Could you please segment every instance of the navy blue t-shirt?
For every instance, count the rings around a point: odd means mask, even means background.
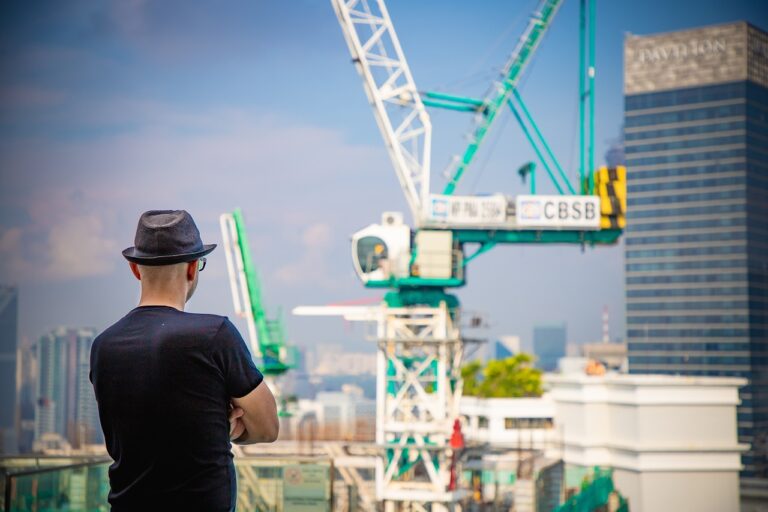
[[[264,380],[238,331],[225,316],[186,313],[167,306],[142,306],[135,309],[95,338],[91,351],[91,375],[108,452],[114,460],[109,470],[111,488],[109,501],[114,511],[147,509],[227,511],[235,508],[236,481],[229,437],[228,409],[231,397],[244,397]]]

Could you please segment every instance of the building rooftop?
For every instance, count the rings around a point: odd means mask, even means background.
[[[549,383],[560,383],[618,385],[628,385],[648,387],[660,386],[671,387],[740,387],[747,385],[747,380],[743,378],[729,377],[717,377],[670,375],[653,375],[619,374],[613,373],[600,376],[593,376],[573,373],[575,374],[544,374],[545,381]]]

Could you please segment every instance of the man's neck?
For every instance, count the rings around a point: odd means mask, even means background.
[[[160,293],[147,293],[143,291],[138,306],[166,306],[174,308],[180,311],[184,311],[184,307],[186,302],[185,296],[180,294]]]

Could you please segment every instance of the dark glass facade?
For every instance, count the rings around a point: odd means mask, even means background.
[[[538,326],[534,327],[533,342],[533,347],[536,358],[536,367],[546,371],[553,371],[557,369],[559,359],[565,356],[567,336],[565,325],[554,325],[550,326]]]
[[[16,418],[17,412],[16,391],[18,320],[18,295],[17,288],[8,286],[0,286],[0,454],[16,453]]]
[[[625,99],[625,148],[628,171],[628,207],[625,256],[628,355],[630,373],[646,373],[745,377],[750,383],[742,390],[738,418],[739,440],[752,446],[743,456],[744,476],[768,477],[768,456],[766,450],[768,426],[768,88],[749,80],[627,95]]]

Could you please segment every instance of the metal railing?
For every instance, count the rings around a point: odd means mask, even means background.
[[[104,458],[21,457],[0,460],[3,486],[1,509],[7,512],[42,511],[94,511],[109,510],[107,499],[109,488],[107,472],[111,460]]]
[[[7,512],[43,511],[58,512],[82,511],[89,512],[109,511],[110,507],[108,501],[109,488],[108,468],[112,461],[107,458],[43,457],[0,458],[1,491],[0,496],[0,510]],[[272,512],[281,512],[294,509],[299,506],[308,511],[331,512],[333,500],[334,466],[328,457],[235,457],[238,485],[238,510]]]

